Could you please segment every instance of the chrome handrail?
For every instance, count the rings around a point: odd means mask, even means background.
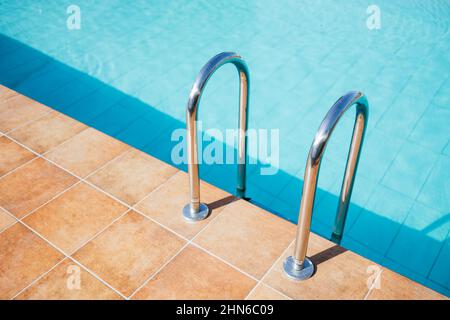
[[[342,236],[356,172],[367,123],[368,113],[368,103],[366,97],[360,92],[354,92],[352,91],[339,98],[331,108],[322,122],[316,134],[309,153],[305,171],[303,189],[299,214],[296,241],[295,247],[293,255],[287,258],[284,263],[284,272],[291,278],[295,280],[305,280],[312,276],[315,270],[313,262],[306,256],[310,231],[312,215],[319,171],[322,158],[328,141],[335,127],[344,113],[353,105],[357,107],[352,139],[350,147],[342,186],[332,238],[335,242],[340,243]]]
[[[246,63],[240,56],[233,52],[223,52],[210,59],[200,71],[194,83],[189,96],[189,100],[187,105],[186,116],[188,151],[188,166],[190,193],[190,203],[183,208],[183,215],[187,220],[192,222],[205,219],[209,215],[210,210],[206,204],[200,202],[200,187],[198,157],[197,128],[196,124],[198,107],[204,87],[215,71],[225,64],[230,63],[235,65],[239,73],[240,84],[239,115],[238,156],[238,175],[237,192],[239,197],[244,197],[245,191],[246,162],[247,148],[247,139],[249,92],[249,72]]]

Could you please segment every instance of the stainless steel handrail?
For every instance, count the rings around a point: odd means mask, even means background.
[[[353,134],[348,156],[345,172],[343,180],[332,238],[335,242],[339,243],[341,239],[344,228],[355,176],[358,164],[361,149],[363,142],[368,116],[368,103],[366,97],[360,92],[352,92],[346,94],[336,101],[327,114],[321,124],[316,134],[309,153],[305,171],[303,189],[299,214],[296,241],[293,256],[288,257],[284,263],[284,271],[291,278],[297,280],[305,280],[312,276],[315,270],[315,267],[312,261],[306,257],[313,209],[319,171],[322,158],[328,141],[335,127],[344,113],[353,105],[356,105],[356,117],[354,125]]]
[[[234,64],[238,70],[240,82],[239,115],[238,156],[238,175],[237,192],[239,197],[244,197],[246,185],[245,186],[246,166],[247,144],[248,111],[249,93],[249,73],[248,68],[244,60],[238,54],[231,52],[223,52],[210,59],[200,71],[194,83],[189,96],[186,113],[188,152],[188,166],[190,193],[190,203],[183,208],[183,216],[189,221],[197,221],[205,219],[209,215],[210,210],[206,204],[200,202],[200,187],[198,157],[197,128],[196,124],[198,107],[203,90],[208,81],[215,71],[225,64],[230,63]]]

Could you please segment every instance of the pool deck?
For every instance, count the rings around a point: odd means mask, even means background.
[[[446,297],[317,236],[312,233],[308,254],[317,265],[317,273],[307,281],[295,282],[286,278],[282,271],[283,259],[292,252],[296,226],[246,201],[238,199],[202,181],[202,200],[213,208],[211,216],[202,222],[191,224],[182,219],[181,210],[188,200],[187,174],[165,163],[5,87],[0,86],[0,228],[0,299],[446,299]]]

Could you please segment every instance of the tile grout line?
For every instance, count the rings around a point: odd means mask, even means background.
[[[123,295],[120,291],[116,289],[110,284],[109,283],[94,272],[91,270],[86,266],[71,256],[66,257],[82,268],[92,276],[103,284],[121,297],[125,300],[127,300],[126,296]]]
[[[90,242],[96,238],[102,233],[116,222],[126,215],[130,212],[130,209],[128,209],[118,215],[117,217],[112,220],[92,236],[83,242],[74,249],[72,249],[70,253],[67,253],[68,256],[71,256],[80,250]]]
[[[14,220],[14,221],[8,225],[1,229],[0,230],[0,235],[5,231],[16,224],[19,221],[14,217],[10,217],[15,219]],[[5,213],[9,216],[10,216],[12,215],[8,212]]]
[[[17,167],[1,176],[0,175],[0,179],[1,179],[9,175],[28,164],[34,160],[38,157],[41,157],[50,152],[54,150],[73,138],[74,137],[88,129],[90,127],[87,127],[73,136],[59,144],[41,154],[10,136],[6,133],[3,133],[3,136],[14,142],[20,146],[24,148],[35,155],[35,157]],[[73,175],[75,175],[70,172],[69,173]],[[68,172],[69,171],[65,169],[65,171],[67,171]],[[47,160],[46,158],[43,159]]]
[[[82,181],[78,180],[80,181],[77,181],[73,184],[69,186],[69,187],[58,193],[44,203],[33,209],[20,218],[17,217],[18,220],[23,220],[48,204],[54,200],[61,196],[65,193],[69,191],[80,184]]]
[[[185,238],[185,237],[174,232],[177,235],[186,241],[186,244],[168,261],[162,266],[153,274],[143,282],[143,284],[136,289],[127,299],[130,299],[138,292],[149,282],[155,277],[173,260],[188,246],[193,244],[194,239],[205,229],[221,214],[224,209],[222,209],[215,217],[211,219],[211,221],[198,231],[191,239]],[[171,177],[158,187],[157,190],[161,187],[176,175],[178,172]],[[134,208],[135,211],[147,218],[151,218],[139,211]],[[135,206],[142,202],[150,196],[150,194],[134,205]],[[228,203],[225,207],[229,205]]]
[[[94,235],[83,243],[76,249],[75,248],[70,255],[47,239],[45,237],[29,226],[26,223],[19,220],[8,211],[4,209],[11,216],[17,220],[11,225],[8,228],[17,223],[21,224],[46,242],[52,247],[64,255],[65,257],[59,262],[49,270],[45,272],[20,291],[24,291],[30,287],[40,279],[51,271],[64,260],[68,258],[81,266],[98,280],[117,293],[124,298],[126,298],[121,293],[101,278],[88,268],[70,256],[79,250],[91,241],[130,211],[130,209],[123,212],[120,216],[116,218]],[[19,291],[12,299],[20,293]],[[3,229],[6,230],[7,228]]]
[[[63,258],[47,271],[40,275],[14,295],[8,300],[14,300],[21,294],[38,282],[64,262],[67,258],[68,257],[63,257]]]
[[[192,241],[191,245],[205,252],[219,260],[236,270],[250,278],[256,282],[258,282],[258,280],[255,276],[251,275],[245,271],[234,265],[230,262],[219,256],[209,251],[208,249],[204,248],[198,244],[193,242]]]
[[[260,282],[257,278],[249,274],[243,270],[229,262],[206,249],[194,242],[197,237],[208,227],[221,215],[223,211],[230,203],[229,203],[207,224],[194,235],[190,240],[187,238],[168,228],[167,229],[171,231],[178,236],[187,241],[187,242],[164,266],[159,269],[151,276],[137,289],[129,296],[130,299],[141,289],[159,273],[167,265],[181,253],[187,246],[191,245],[203,251],[209,255],[215,258],[229,266],[239,272],[257,282]],[[134,208],[136,206],[150,196],[150,194],[136,204],[131,208],[148,219],[154,220],[145,214]],[[284,296],[291,299],[285,295],[277,290],[267,285],[270,288]],[[163,185],[169,181],[173,176],[172,176],[157,188],[158,189]],[[282,252],[284,253],[287,249]],[[156,220],[155,222],[159,224]]]
[[[42,119],[52,113],[56,111],[57,113],[57,111],[51,108],[46,106],[35,100],[33,100],[51,110],[45,112],[45,113],[38,117],[34,119],[28,121],[17,126],[10,130],[5,132],[4,134],[10,134],[17,130],[25,127],[31,124],[36,121],[38,121]]]
[[[9,138],[14,142],[23,147],[27,149],[31,152],[37,156],[20,166],[0,177],[0,180],[14,171],[30,163],[38,158],[40,158],[49,162],[63,170],[78,179],[78,181],[71,185],[69,187],[58,193],[49,200],[48,201],[27,213],[22,217],[18,220],[22,220],[44,206],[50,202],[63,194],[82,182],[89,184],[91,184],[84,180],[90,177],[90,176],[95,174],[102,169],[111,162],[115,160],[125,154],[132,150],[127,150],[112,159],[93,171],[89,175],[84,178],[78,176],[43,156],[43,155],[38,153],[30,148],[24,145],[12,138],[5,134],[5,137]],[[3,206],[2,208],[6,210]],[[102,192],[106,194],[106,192]]]
[[[130,294],[127,298],[127,300],[131,300],[134,295],[136,294],[144,287],[153,279],[168,265],[187,247],[190,245],[190,242],[188,241],[169,259],[162,265],[150,276]]]
[[[450,241],[449,234],[450,236],[450,230],[449,230],[446,235],[445,239],[440,247],[435,259],[430,267],[429,271],[427,272],[426,279],[429,281],[434,281],[430,278],[431,276],[435,266],[438,261],[438,260],[445,249],[445,247],[447,243],[447,241]]]
[[[97,279],[108,286],[111,289],[117,293],[121,296],[124,297],[120,292],[104,280],[84,266],[72,257],[68,255],[61,249],[35,230],[22,221],[19,220],[18,223],[19,223],[40,238],[56,250],[66,258],[68,258],[72,260],[78,264],[82,266],[88,271]]]
[[[32,210],[19,219],[22,220],[29,216],[43,207],[48,204],[52,201],[61,196],[72,189],[76,186],[82,183],[86,183],[86,182],[79,178],[75,176],[78,180],[78,181],[73,184],[66,189],[60,192],[47,201],[43,204]],[[125,154],[129,152],[130,151],[125,151],[116,157],[112,159],[100,167],[95,170],[83,179],[86,179],[95,174],[99,171],[101,170],[111,162],[119,158]],[[42,158],[46,161],[48,159]],[[69,173],[73,175],[73,174],[69,172]]]
[[[245,299],[247,300],[249,296],[253,293],[258,286],[258,285],[262,284],[272,289],[283,296],[291,300],[293,299],[277,289],[274,288],[268,284],[265,283],[264,280],[267,276],[274,268],[277,263],[281,260],[287,251],[288,251],[292,244],[294,244],[296,240],[295,239],[289,243],[287,247],[269,268],[264,274],[252,290],[250,291]]]

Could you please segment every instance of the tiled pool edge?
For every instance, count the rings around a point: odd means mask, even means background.
[[[22,61],[25,65],[2,75],[2,83],[38,101],[80,121],[96,129],[168,163],[172,163],[171,152],[172,144],[168,143],[174,130],[185,127],[184,122],[152,105],[158,98],[150,103],[146,103],[131,92],[123,91],[58,61],[12,39],[8,39],[27,52],[27,58],[40,58],[45,74],[36,70],[36,66],[26,59]],[[448,243],[442,242],[442,235],[437,238],[407,225],[404,219],[391,219],[390,216],[408,218],[411,210],[406,210],[408,203],[415,202],[396,191],[367,179],[366,173],[377,167],[375,163],[365,166],[361,162],[362,167],[359,171],[349,211],[348,228],[342,243],[346,247],[358,253],[411,278],[450,297],[445,270]],[[301,172],[294,174],[280,168],[276,176],[260,176],[257,170],[249,170],[248,179],[248,196],[262,204],[271,212],[293,222],[297,220],[301,181]],[[312,230],[326,238],[331,233],[331,218],[327,216],[335,210],[333,202],[337,203],[338,191],[328,185],[333,179],[337,180],[337,168],[345,162],[340,162],[324,166],[325,171],[331,168],[331,174],[322,170],[321,179],[326,181],[318,191],[317,204],[313,218]],[[225,166],[216,166],[204,165],[200,171],[202,179],[230,192],[234,192],[235,186],[234,176],[228,174],[232,168]],[[398,234],[400,240],[400,229],[423,246],[415,246],[412,254],[398,254],[411,250],[408,244],[413,241],[403,241],[393,257],[395,261],[388,261],[387,256],[393,246]],[[185,95],[189,88],[179,89],[171,94],[182,99],[182,104],[177,99],[171,102],[171,106],[183,111]],[[372,159],[374,155],[367,152],[367,146],[376,145],[380,135],[374,140],[368,131],[368,137],[363,154]],[[437,186],[443,184],[444,179],[439,180],[435,179],[428,184]],[[129,125],[128,121],[130,117],[138,116],[138,120]],[[423,255],[431,256],[427,263],[421,263]],[[285,183],[286,187],[280,192],[272,192]],[[50,66],[56,67],[57,72],[47,72]],[[27,78],[24,74],[38,75]],[[447,166],[444,163],[437,173]],[[387,135],[382,135],[380,139],[385,140]],[[374,224],[381,228],[370,228]],[[12,54],[5,61],[16,56]],[[304,126],[310,129],[314,130],[313,126]],[[398,202],[404,202],[399,209]],[[386,241],[392,243],[386,248]],[[368,191],[362,191],[369,185]],[[372,100],[378,95],[371,95]],[[386,196],[390,201],[383,201]],[[393,205],[396,210],[389,210]],[[423,213],[424,220],[428,216]],[[67,78],[73,79],[66,83]],[[443,247],[442,251],[435,250]]]
[[[192,236],[179,230],[173,230],[172,222],[136,210],[136,206],[169,183],[172,178],[167,179],[137,203],[130,205],[126,203],[85,179],[101,170],[133,149],[127,149],[97,168],[81,179],[65,168],[60,168],[72,175],[87,184],[127,207],[125,212],[91,238],[86,243],[94,238],[131,211],[137,211],[138,214],[185,241],[184,245],[167,261],[133,291],[131,295],[125,295],[117,289],[113,290],[124,298],[133,296],[150,281],[155,277],[162,283],[167,283],[164,273],[165,266],[173,266],[171,262],[188,249],[187,258],[198,255],[197,248],[203,253],[200,258],[209,258],[223,267],[227,266],[249,281],[253,281],[251,288],[246,294],[247,298],[277,297],[330,299],[397,298],[420,298],[443,297],[430,290],[351,252],[337,250],[333,244],[317,236],[312,236],[310,255],[321,261],[317,275],[309,281],[302,283],[295,283],[284,278],[281,272],[280,264],[292,244],[295,227],[290,223],[247,202],[240,200],[234,203],[227,203],[217,215],[210,218],[201,229]],[[220,226],[239,226],[243,224],[240,217],[232,214],[236,208],[229,208],[236,205],[243,214],[252,227],[241,231],[245,234],[256,232],[271,234],[278,232],[289,235],[282,244],[276,244],[269,259],[265,263],[265,267],[255,273],[250,262],[243,258],[230,256],[230,248],[224,248],[221,243],[213,240],[218,236],[214,229],[224,230]],[[379,290],[372,285],[368,290],[366,283],[375,270],[377,276],[387,274],[386,279],[395,279]],[[57,251],[64,254],[63,250],[31,228],[20,219],[9,213],[16,220],[12,225],[21,225],[45,241]],[[64,260],[72,260],[73,256],[69,254],[27,285],[33,284],[59,265]],[[272,236],[266,242],[249,240],[251,249],[272,243]],[[86,266],[85,270],[101,283],[109,284]],[[1,98],[16,95],[2,88]],[[73,187],[70,186],[47,201],[50,202]],[[307,296],[298,295],[304,285],[308,288]],[[353,261],[349,268],[344,266],[343,261]],[[22,124],[26,126],[41,117],[38,117]],[[255,256],[260,255],[262,250],[252,250]],[[235,237],[231,230],[224,237]],[[223,198],[224,192],[214,191]],[[369,266],[373,266],[371,273],[367,273]],[[0,236],[11,226],[0,231]],[[28,148],[12,139],[16,143],[21,147]],[[21,165],[26,166],[33,159]],[[162,167],[171,167],[166,164],[161,164]],[[333,269],[339,273],[336,278]],[[274,223],[281,228],[273,228]],[[262,230],[254,230],[259,225]],[[10,171],[20,170],[21,166]],[[10,139],[7,133],[4,138]],[[15,294],[22,293],[24,288]],[[35,208],[25,216],[34,212]],[[10,173],[6,173],[0,180]],[[176,175],[185,175],[180,172]]]

